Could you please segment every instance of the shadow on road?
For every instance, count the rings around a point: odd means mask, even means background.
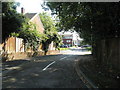
[[[76,88],[85,86],[84,84],[77,75],[76,72],[73,67],[74,61],[75,59],[79,58],[80,55],[73,55],[73,56],[69,54],[59,54],[57,55],[52,55],[40,56],[34,57],[30,60],[16,60],[7,62],[4,64],[9,66],[8,67],[16,66],[22,64],[23,62],[27,64],[19,66],[18,66],[19,68],[12,71],[6,74],[3,74],[3,79],[2,84],[3,82],[3,88],[24,88],[28,87],[37,88],[50,88],[54,87],[58,88],[65,87],[73,87],[71,88],[78,87]],[[44,72],[43,69],[44,68],[49,65],[49,64],[54,61],[56,61],[56,63],[47,68]],[[81,56],[83,56],[82,54]]]
[[[2,69],[3,71],[7,69],[6,68],[14,67],[20,65],[24,63],[31,62],[28,60],[18,59],[20,60],[7,61],[2,63]]]

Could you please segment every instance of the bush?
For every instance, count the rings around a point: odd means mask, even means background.
[[[92,51],[92,47],[87,47],[85,48],[89,51]]]

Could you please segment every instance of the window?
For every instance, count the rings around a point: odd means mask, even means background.
[[[71,42],[71,40],[66,40],[66,42]]]
[[[70,36],[63,36],[63,39],[72,39],[72,37]]]

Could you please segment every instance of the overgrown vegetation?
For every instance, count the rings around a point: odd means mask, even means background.
[[[71,48],[60,48],[60,50],[69,50]]]
[[[46,4],[52,11],[52,13],[57,15],[60,21],[59,28],[60,26],[61,30],[66,30],[73,29],[77,31],[84,40],[84,42],[90,44],[88,45],[92,45],[92,52],[93,56],[94,56],[101,62],[100,58],[103,52],[99,53],[100,51],[99,50],[102,50],[102,46],[98,46],[101,45],[101,40],[105,40],[115,38],[120,38],[120,3],[118,2],[110,2],[112,3],[105,2],[101,3],[93,2],[89,3],[89,2],[53,2],[47,2]],[[106,60],[103,61],[105,61],[109,58],[106,53],[104,56]],[[107,45],[109,44],[105,43],[107,47]],[[106,51],[104,52],[107,52],[107,48]],[[98,50],[99,47],[100,49]],[[103,62],[105,63],[107,62]]]
[[[92,51],[92,47],[87,47],[85,48],[89,51]]]
[[[51,17],[46,14],[48,13],[41,13],[40,16],[42,22],[45,30],[44,32],[44,36],[42,42],[43,46],[43,50],[44,50],[46,55],[47,52],[49,47],[49,43],[50,45],[52,41],[53,41],[57,49],[58,47],[58,50],[61,44],[61,40],[62,40],[60,36],[61,35],[58,35],[57,31],[58,33],[56,26],[55,28],[55,23],[51,18]]]
[[[20,31],[20,27],[23,25],[21,24],[25,22],[25,17],[21,14],[17,13],[16,8],[18,5],[19,7],[19,4],[14,2],[2,2],[2,41],[4,42],[10,35],[10,34],[14,32],[17,33]]]
[[[21,30],[19,33],[19,36],[17,36],[24,39],[24,44],[25,42],[26,49],[32,47],[32,50],[35,52],[37,52],[39,47],[42,40],[42,36],[43,36],[41,33],[36,30],[36,25],[31,23],[30,21],[29,24],[23,23],[23,27],[22,25]]]
[[[59,49],[59,47],[61,43],[61,38],[58,34],[57,31],[57,27],[56,29],[54,21],[50,18],[52,17],[49,16],[45,13],[41,13],[40,16],[41,19],[45,30],[44,33],[44,34],[39,33],[36,29],[36,25],[30,22],[29,21],[26,17],[21,14],[17,13],[16,8],[18,5],[19,7],[19,3],[11,2],[3,2],[2,5],[2,12],[3,10],[2,15],[3,19],[2,21],[3,25],[2,38],[3,40],[1,41],[5,42],[6,39],[11,36],[23,38],[24,40],[24,41],[26,48],[24,49],[31,48],[35,52],[37,52],[40,45],[42,42],[43,49],[45,52],[46,53],[48,51],[49,45],[53,41],[57,49],[58,47]]]
[[[118,51],[113,51],[112,49],[116,48],[115,49],[119,48],[118,46],[110,49],[109,46],[112,44],[107,42],[109,41],[107,40],[114,39],[119,39],[120,37],[120,3],[118,2],[109,2],[111,3],[105,2],[100,3],[94,2],[90,2],[92,3],[86,2],[47,2],[46,5],[52,10],[53,14],[56,14],[59,18],[60,22],[59,26],[61,29],[62,30],[66,30],[73,29],[77,31],[84,40],[84,42],[90,45],[92,45],[92,52],[93,56],[97,59],[95,62],[97,64],[102,65],[106,68],[99,67],[101,68],[108,71],[112,68],[113,71],[120,68],[117,66],[117,68],[113,68],[114,64],[115,65],[119,65],[116,63],[119,62],[119,55]],[[103,45],[102,43],[101,40],[105,41]],[[114,63],[112,61],[114,61],[113,60],[118,61]],[[113,59],[110,62],[110,57]],[[97,67],[92,66],[95,68]],[[106,46],[105,47],[105,48],[102,47]],[[110,53],[108,52],[109,50],[110,52]],[[119,72],[116,73],[119,74]]]
[[[61,30],[66,30],[73,29],[80,33],[82,39],[83,37],[85,41],[90,44],[99,40],[107,38],[120,37],[119,22],[120,24],[119,18],[120,14],[119,9],[120,11],[120,7],[119,3],[115,2],[116,3],[105,3],[107,2],[102,3],[98,3],[92,2],[94,3],[80,2],[82,3],[74,2],[47,2],[48,7],[49,6],[53,13],[58,15],[60,22],[59,26],[61,27]]]

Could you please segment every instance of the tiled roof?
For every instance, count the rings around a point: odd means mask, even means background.
[[[26,13],[25,16],[30,19],[31,19],[38,13]]]

